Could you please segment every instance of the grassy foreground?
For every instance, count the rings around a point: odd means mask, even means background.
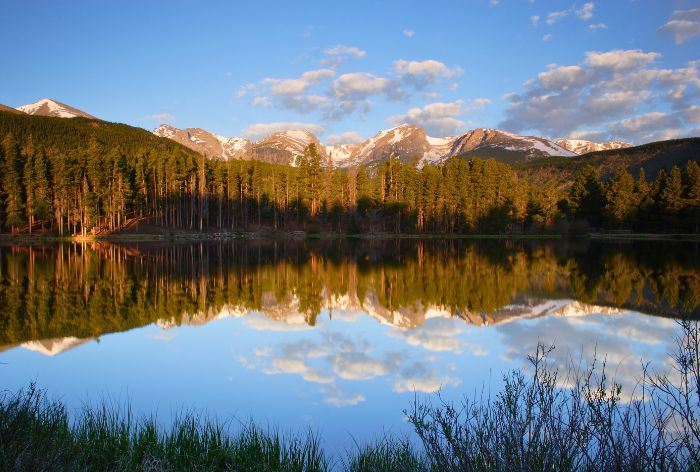
[[[0,396],[0,470],[34,471],[39,470],[171,471],[180,470],[285,471],[546,471],[593,471],[700,470],[700,327],[697,322],[680,322],[684,333],[677,340],[677,351],[670,356],[671,371],[654,373],[648,365],[634,392],[622,392],[621,387],[607,377],[604,360],[583,368],[571,366],[564,377],[547,362],[551,348],[540,346],[530,358],[530,376],[517,369],[505,376],[502,390],[493,396],[467,397],[458,405],[436,398],[435,403],[417,401],[405,412],[422,446],[416,447],[407,439],[389,438],[348,451],[343,457],[329,457],[321,446],[321,439],[310,432],[302,436],[285,436],[249,425],[232,434],[225,425],[187,414],[166,431],[152,418],[134,418],[128,409],[88,408],[71,420],[63,403],[52,401],[32,385],[16,393],[6,392]]]

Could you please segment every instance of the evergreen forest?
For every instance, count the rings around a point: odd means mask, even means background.
[[[311,144],[305,150],[296,167],[253,161],[209,159],[172,141],[129,126],[79,118],[71,120],[0,113],[0,231],[7,233],[47,233],[61,236],[94,235],[128,231],[220,231],[329,231],[351,234],[367,233],[448,234],[586,233],[597,229],[645,232],[693,233],[700,232],[700,167],[695,159],[647,175],[643,166],[632,173],[623,165],[602,179],[600,169],[590,163],[580,167],[571,182],[531,182],[507,164],[491,159],[452,159],[439,166],[416,167],[393,158],[375,168],[338,169]]]

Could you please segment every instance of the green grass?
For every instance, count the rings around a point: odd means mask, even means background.
[[[0,398],[0,470],[33,471],[37,470],[76,471],[100,470],[112,471],[231,470],[252,471],[303,471],[312,472],[329,470],[329,463],[317,437],[310,433],[304,436],[283,436],[275,431],[265,431],[253,425],[246,425],[233,435],[225,425],[189,413],[177,419],[169,430],[162,429],[153,417],[135,418],[129,409],[112,408],[108,404],[96,409],[86,408],[72,423],[64,404],[48,399],[45,393],[31,386],[14,394],[6,393]]]

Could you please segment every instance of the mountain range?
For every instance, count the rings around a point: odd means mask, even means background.
[[[577,154],[558,144],[543,138],[519,135],[502,130],[478,128],[456,136],[444,137],[432,137],[427,135],[424,129],[410,124],[403,124],[393,128],[380,131],[371,138],[359,143],[332,145],[325,145],[312,133],[300,130],[287,130],[270,135],[256,143],[242,138],[227,138],[199,128],[178,129],[170,125],[161,125],[152,132],[158,136],[170,138],[192,149],[216,159],[251,159],[282,164],[296,165],[296,158],[310,143],[314,143],[322,157],[331,160],[336,167],[375,166],[386,161],[392,154],[404,163],[415,163],[419,167],[430,164],[439,164],[454,156],[471,157],[493,157],[504,162],[521,162],[549,156],[573,156]]]
[[[502,162],[519,163],[534,161],[544,157],[558,156],[571,157],[591,152],[630,147],[630,144],[616,141],[597,143],[591,141],[562,139],[554,141],[539,137],[519,135],[505,130],[481,128],[466,131],[456,136],[434,137],[427,135],[424,129],[410,124],[403,124],[390,129],[380,131],[364,142],[332,145],[324,144],[311,132],[299,130],[286,130],[271,134],[256,142],[240,137],[225,137],[201,128],[190,128],[180,129],[164,123],[152,131],[157,136],[170,139],[211,158],[223,160],[236,159],[253,160],[297,166],[297,158],[310,143],[314,143],[322,157],[331,161],[335,167],[377,166],[393,155],[403,162],[412,163],[420,167],[431,164],[439,164],[454,156],[487,158],[492,157]],[[0,110],[34,115],[67,118],[81,117],[95,119],[93,115],[52,99],[45,98],[34,103],[14,108],[0,105]]]
[[[435,137],[427,135],[424,129],[411,124],[402,124],[393,128],[380,131],[370,138],[360,143],[330,145],[324,144],[311,132],[299,130],[287,130],[272,134],[257,142],[238,137],[225,137],[200,128],[180,129],[164,123],[152,131],[155,135],[172,139],[194,150],[212,158],[224,160],[235,159],[256,160],[281,164],[296,165],[296,159],[310,143],[314,143],[322,157],[331,160],[336,167],[377,166],[393,155],[403,162],[416,164],[419,168],[429,164],[439,164],[454,156],[487,158],[493,157],[502,162],[515,163],[532,161],[544,157],[556,156],[571,157],[591,152],[631,147],[631,144],[615,141],[602,143],[580,140],[561,140],[553,141],[540,137],[519,135],[505,130],[482,128],[476,128],[455,136]]]

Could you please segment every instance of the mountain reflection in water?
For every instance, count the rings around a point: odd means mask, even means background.
[[[580,315],[631,310],[669,317],[698,316],[700,301],[700,251],[695,243],[637,242],[633,243],[439,240],[403,240],[367,241],[337,240],[321,241],[269,241],[179,244],[144,243],[129,245],[106,244],[0,247],[0,343],[5,349],[18,344],[50,355],[80,344],[82,340],[155,323],[164,328],[183,324],[196,325],[229,316],[253,316],[250,323],[274,328],[275,324],[314,326],[321,311],[328,310],[330,318],[363,314],[398,328],[414,328],[433,318],[455,318],[476,326],[500,324],[510,320],[551,315]]]

